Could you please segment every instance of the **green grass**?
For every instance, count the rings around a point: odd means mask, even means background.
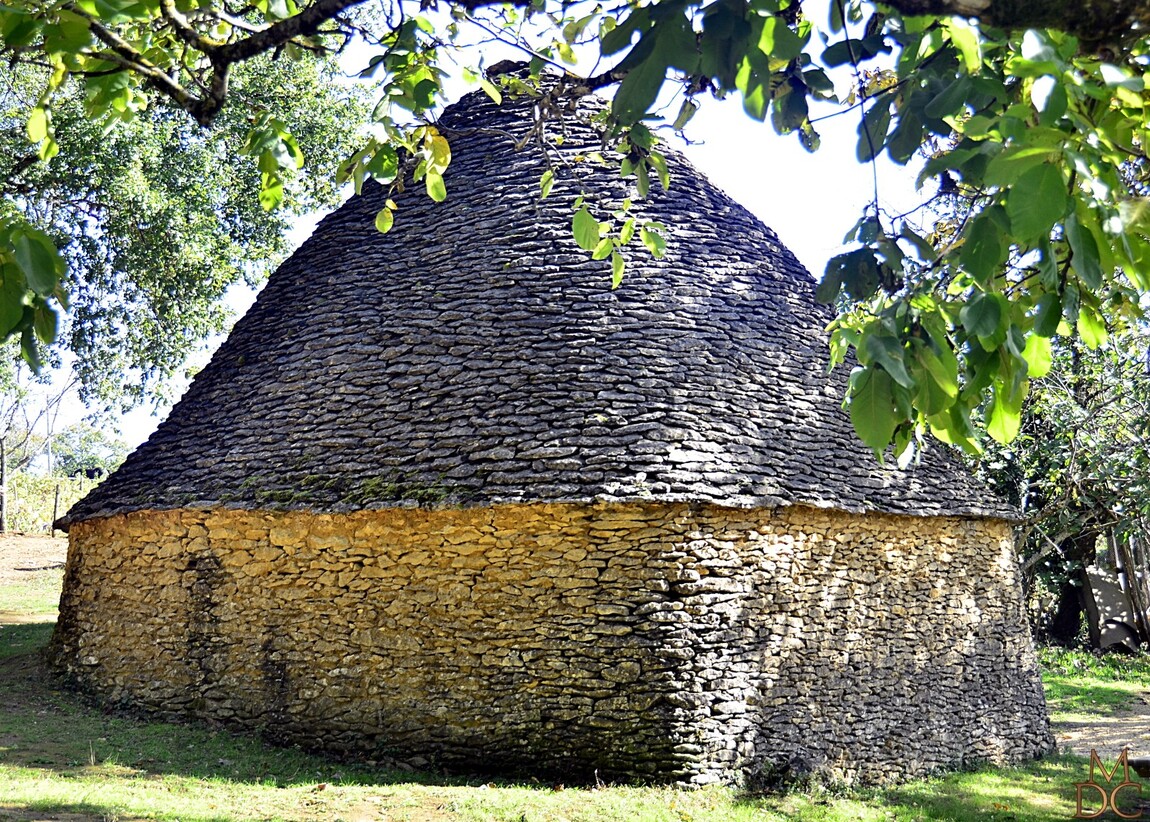
[[[1114,716],[1132,707],[1141,694],[1150,690],[1150,655],[1094,654],[1086,651],[1049,647],[1039,649],[1039,657],[1048,706],[1053,720],[1062,721],[1074,715]]]
[[[296,750],[272,747],[250,737],[202,727],[144,721],[93,711],[71,694],[54,687],[35,652],[48,639],[50,624],[5,625],[4,642],[25,650],[0,659],[0,820],[72,814],[87,818],[184,820],[275,819],[554,820],[612,820],[769,822],[915,820],[1062,820],[1074,814],[1074,783],[1086,778],[1086,759],[1055,758],[1022,766],[950,774],[893,788],[838,792],[816,789],[779,796],[749,797],[721,788],[690,792],[661,787],[613,786],[598,790],[561,789],[535,784],[493,783],[393,771],[361,764],[340,764]]]
[[[23,572],[21,580],[16,582],[0,582],[0,622],[4,622],[3,614],[32,616],[41,616],[54,619],[58,608],[63,572],[60,568]]]

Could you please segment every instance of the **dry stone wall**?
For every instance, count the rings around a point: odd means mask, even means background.
[[[670,779],[699,784],[790,772],[853,781],[888,781],[972,760],[1015,761],[1040,754],[1052,746],[1034,655],[1022,615],[1008,525],[996,520],[858,515],[799,507],[738,511],[705,504],[513,505],[468,509],[395,509],[342,515],[226,510],[141,511],[73,524],[60,621],[51,647],[55,665],[106,701],[129,703],[169,715],[207,718],[262,731],[276,739],[369,758],[418,756],[451,768]]]

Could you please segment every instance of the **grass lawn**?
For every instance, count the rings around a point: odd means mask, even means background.
[[[1087,760],[1069,757],[1053,758],[1018,768],[985,769],[953,774],[892,788],[846,792],[810,791],[754,798],[722,787],[691,792],[659,787],[607,786],[596,790],[501,782],[384,770],[361,764],[340,764],[296,750],[271,747],[251,738],[209,728],[142,721],[93,710],[73,695],[57,689],[44,670],[37,651],[49,640],[60,571],[35,571],[19,584],[0,587],[0,820],[255,820],[506,820],[510,822],[581,820],[756,820],[896,821],[983,820],[994,822],[1071,819],[1075,811],[1075,783],[1086,780]],[[1047,656],[1055,701],[1079,708],[1118,709],[1110,694],[1123,678],[1147,688],[1150,668],[1144,661],[1126,671],[1082,661]],[[1078,680],[1092,682],[1076,691]]]

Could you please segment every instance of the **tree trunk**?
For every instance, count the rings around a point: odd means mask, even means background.
[[[8,530],[8,507],[7,505],[8,499],[7,489],[8,481],[6,441],[0,437],[0,533],[6,533]]]
[[[1048,633],[1051,640],[1066,647],[1076,644],[1081,627],[1083,614],[1087,614],[1089,626],[1089,643],[1096,648],[1100,643],[1100,633],[1097,621],[1097,611],[1090,588],[1090,583],[1086,568],[1095,561],[1095,544],[1097,533],[1090,531],[1067,538],[1062,544],[1062,552],[1066,559],[1074,563],[1074,568],[1061,585],[1055,614],[1051,621]]]

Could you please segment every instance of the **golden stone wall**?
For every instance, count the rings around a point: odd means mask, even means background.
[[[378,759],[418,757],[453,767],[564,773],[573,778],[636,776],[704,783],[812,772],[836,779],[885,782],[972,760],[1015,761],[1049,750],[1052,742],[1031,644],[1022,614],[1009,528],[999,521],[855,515],[800,507],[746,511],[704,506],[635,503],[520,505],[451,510],[395,509],[341,515],[242,511],[145,511],[73,524],[60,620],[51,650],[56,665],[98,697],[174,715],[207,718],[262,731],[275,739]]]

